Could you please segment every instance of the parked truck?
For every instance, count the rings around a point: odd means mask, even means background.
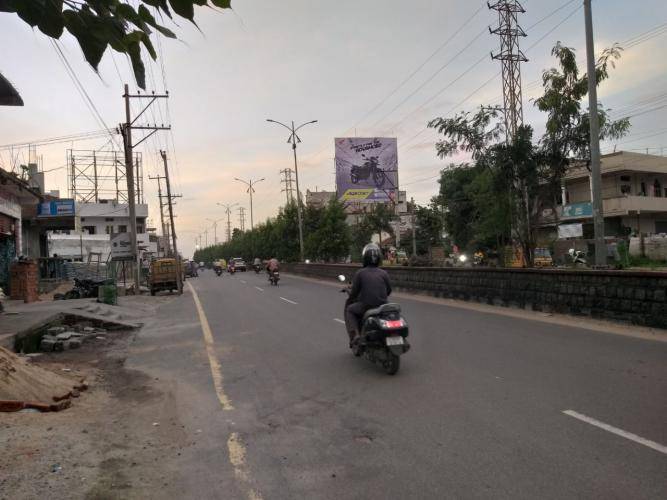
[[[178,290],[177,267],[177,263],[175,259],[171,258],[160,258],[152,261],[150,267],[150,278],[149,282],[151,295],[155,295],[159,291],[164,290],[168,290],[171,292],[174,290]]]

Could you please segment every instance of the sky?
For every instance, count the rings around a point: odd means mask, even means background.
[[[340,0],[334,3],[314,0],[234,0],[232,12],[198,7],[195,17],[199,30],[184,19],[170,25],[180,40],[160,39],[160,60],[148,66],[148,87],[158,92],[169,91],[168,104],[161,100],[146,116],[148,122],[171,123],[172,132],[159,132],[139,147],[144,159],[144,186],[153,228],[159,226],[157,183],[147,178],[162,172],[158,150],[166,150],[170,159],[173,190],[178,193],[176,226],[183,255],[191,256],[198,236],[208,229],[208,244],[214,243],[213,221],[218,220],[217,239],[224,240],[225,212],[217,203],[250,205],[245,187],[233,178],[266,179],[257,184],[253,207],[255,224],[275,215],[286,198],[281,191],[280,170],[294,166],[288,131],[265,120],[319,122],[301,129],[298,153],[301,190],[334,190],[333,137],[398,137],[399,185],[420,203],[425,204],[438,192],[437,173],[451,161],[435,157],[436,133],[425,128],[428,120],[503,102],[499,62],[491,59],[490,53],[499,49],[499,39],[487,29],[497,24],[497,14],[476,0]],[[601,85],[598,98],[617,115],[641,113],[631,119],[631,133],[616,144],[616,148],[667,152],[667,71],[667,29],[667,2],[663,0],[594,0],[593,5],[596,52],[617,42],[627,46],[609,81]],[[7,169],[28,159],[27,147],[8,149],[1,146],[94,131],[103,128],[74,85],[50,40],[12,15],[0,13],[0,70],[23,95],[24,108],[0,107],[0,167]],[[540,74],[555,64],[549,50],[558,41],[575,48],[584,67],[584,16],[580,0],[525,0],[520,22],[528,36],[519,43],[530,61],[522,64],[524,122],[534,126],[537,137],[544,131],[544,118],[530,101],[540,95]],[[85,61],[75,40],[66,33],[59,43],[64,55],[108,128],[124,120],[123,82],[136,89],[127,58],[108,49],[96,74]],[[46,172],[47,187],[67,195],[66,149],[111,148],[109,136],[97,139],[36,146]],[[613,150],[614,144],[603,144],[603,153]],[[231,221],[238,227],[238,214]]]

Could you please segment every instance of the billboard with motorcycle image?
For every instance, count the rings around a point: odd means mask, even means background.
[[[396,138],[335,138],[336,186],[339,200],[346,202],[395,202],[398,189],[398,177],[397,142]]]

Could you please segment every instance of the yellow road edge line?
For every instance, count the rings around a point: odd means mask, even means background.
[[[216,357],[212,332],[206,316],[197,293],[191,283],[187,282],[193,297],[198,313],[201,327],[214,385],[217,396],[223,410],[234,410],[232,403],[224,391],[223,384],[223,377],[220,363]]]
[[[251,483],[247,468],[245,457],[246,455],[246,449],[237,432],[233,432],[230,436],[227,442],[230,462],[234,468],[234,472],[238,480],[246,484],[248,487],[247,495],[249,500],[262,500],[262,497],[260,493],[251,487]]]

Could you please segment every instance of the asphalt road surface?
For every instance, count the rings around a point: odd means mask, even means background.
[[[651,341],[446,306],[418,299],[399,299],[411,328],[412,350],[403,357],[400,373],[390,377],[378,366],[350,355],[342,319],[344,297],[337,286],[284,275],[279,287],[270,286],[264,274],[250,272],[218,277],[210,270],[187,282],[186,295],[161,313],[161,322],[141,333],[130,366],[175,380],[173,400],[184,425],[208,436],[176,469],[181,478],[176,492],[183,498],[318,499],[560,498],[667,498],[667,343]],[[163,341],[170,347],[155,353],[140,346]]]

